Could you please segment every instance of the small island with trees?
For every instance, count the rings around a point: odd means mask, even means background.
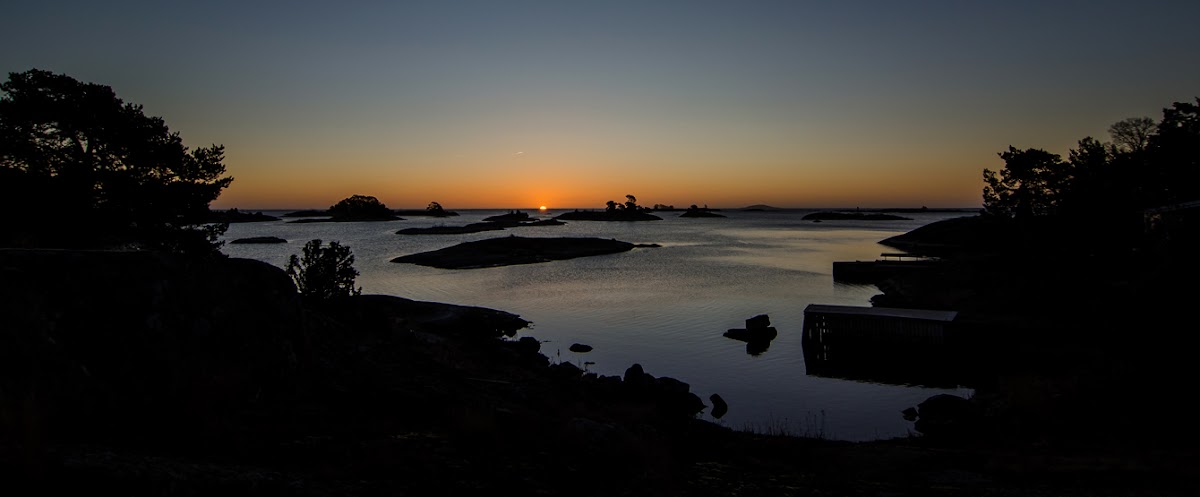
[[[356,194],[342,200],[330,207],[325,213],[329,218],[307,218],[288,222],[291,223],[342,222],[373,222],[403,220],[403,218],[397,216],[374,196],[360,195]],[[290,213],[285,217],[294,217],[290,215],[295,213]]]
[[[632,195],[626,195],[626,202],[622,204],[611,200],[607,201],[605,211],[574,211],[561,214],[554,219],[563,220],[600,221],[645,221],[662,220],[662,218],[648,213],[646,208],[637,205],[637,198]]]
[[[414,217],[450,217],[460,215],[456,212],[447,210],[438,202],[432,200],[425,209],[397,209],[393,211],[396,215]]]

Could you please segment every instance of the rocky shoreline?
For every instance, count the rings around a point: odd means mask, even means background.
[[[46,494],[111,492],[141,495],[453,495],[487,493],[546,495],[1195,495],[1195,453],[1132,450],[1083,452],[923,438],[856,444],[735,432],[696,418],[706,408],[682,381],[654,376],[635,364],[621,377],[599,376],[542,355],[537,339],[516,334],[530,323],[512,313],[377,295],[351,297],[321,305],[303,303],[282,270],[261,262],[237,259],[191,260],[140,252],[0,250],[0,293],[7,322],[0,337],[0,475],[15,491]]]

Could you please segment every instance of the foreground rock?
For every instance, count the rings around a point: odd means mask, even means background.
[[[465,269],[536,263],[590,256],[610,254],[633,250],[637,245],[617,240],[594,238],[530,238],[512,236],[464,243],[434,251],[409,255],[395,258],[391,262],[415,264],[446,269]]]

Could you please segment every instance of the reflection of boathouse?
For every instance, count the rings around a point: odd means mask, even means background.
[[[949,337],[948,330],[958,313],[954,311],[947,311],[811,304],[804,310],[804,340],[820,343],[869,340],[876,343],[895,343],[939,345],[947,343]]]
[[[970,382],[965,362],[965,347],[960,347],[961,337],[957,336],[953,325],[958,313],[949,311],[843,306],[813,304],[806,307],[802,339],[807,375],[881,383],[953,387]]]

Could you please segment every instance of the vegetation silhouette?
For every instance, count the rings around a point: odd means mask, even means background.
[[[340,297],[354,296],[361,294],[361,288],[355,288],[354,284],[359,272],[353,267],[354,257],[350,248],[334,241],[323,247],[321,239],[314,239],[306,243],[302,250],[302,256],[291,255],[286,267],[286,271],[293,281],[302,297],[313,302],[327,302]]]
[[[883,293],[871,299],[874,306],[961,310],[956,326],[982,342],[967,358],[983,375],[972,399],[988,416],[973,421],[977,434],[954,430],[956,438],[986,437],[991,443],[1008,445],[1036,440],[1049,446],[1172,447],[1200,443],[1193,421],[1173,406],[1175,393],[1188,386],[1192,350],[1178,323],[1191,321],[1192,293],[1186,288],[1200,276],[1200,263],[1195,256],[1200,246],[1200,104],[1177,102],[1166,108],[1157,124],[1148,118],[1128,118],[1110,126],[1110,143],[1086,136],[1064,157],[1041,149],[1009,147],[998,154],[1005,164],[999,171],[984,169],[983,214],[937,222],[880,242],[912,253],[941,256],[942,263],[927,271],[898,274],[878,284]],[[1139,409],[1115,411],[1100,407],[1116,400]]]
[[[1035,148],[1023,149],[1012,147],[999,154],[1006,164],[999,172],[984,168],[984,207],[986,214],[1017,223],[1015,228],[1029,241],[1044,236],[1065,246],[1074,247],[1103,241],[1103,245],[1119,251],[1127,251],[1142,243],[1152,209],[1166,209],[1200,199],[1200,106],[1195,103],[1177,102],[1163,110],[1163,117],[1157,124],[1149,117],[1128,118],[1109,127],[1111,142],[1105,143],[1090,137],[1081,139],[1065,160],[1059,155]],[[1182,218],[1190,215],[1179,212],[1168,217]],[[1182,228],[1172,235],[1187,235]]]
[[[101,247],[124,246],[206,255],[216,255],[226,224],[209,224],[209,205],[234,179],[225,175],[224,148],[220,145],[188,149],[177,132],[172,132],[161,118],[144,115],[142,106],[125,102],[109,86],[81,82],[65,75],[35,69],[13,74],[0,87],[4,94],[0,99],[0,212],[20,212],[0,236],[2,245],[30,247]]]
[[[397,220],[397,216],[374,196],[360,195],[356,194],[342,200],[330,207],[328,212],[335,221],[363,221],[386,220]]]

